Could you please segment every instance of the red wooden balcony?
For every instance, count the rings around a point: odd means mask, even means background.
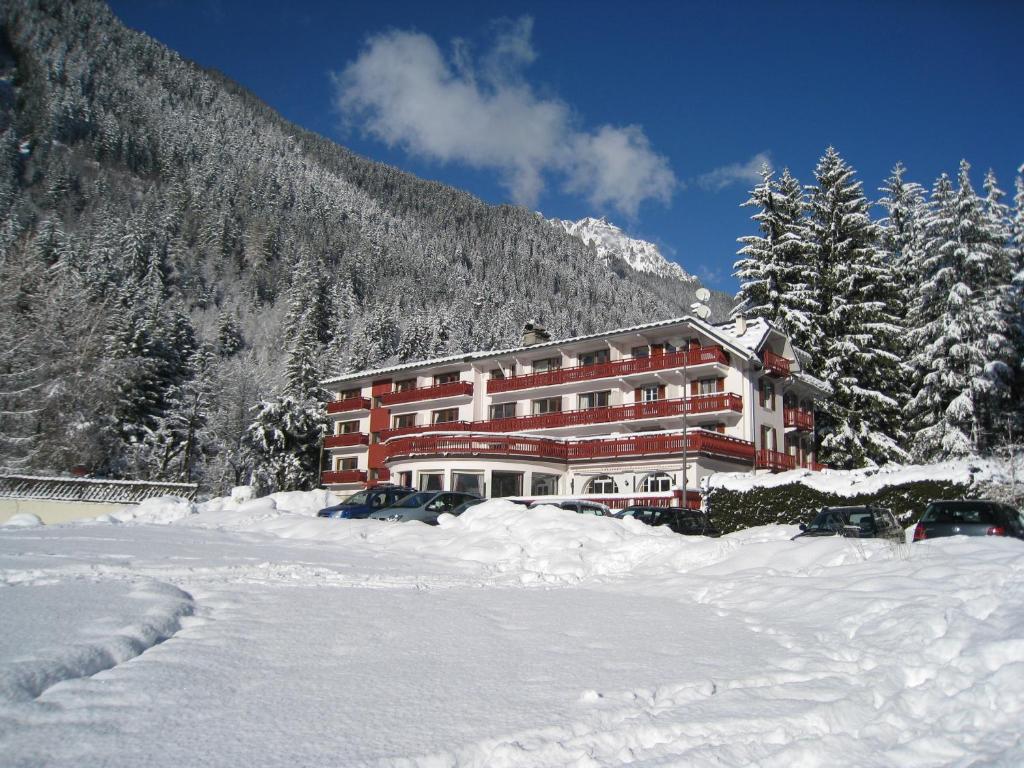
[[[740,461],[749,464],[753,462],[755,452],[753,444],[747,441],[703,431],[695,431],[685,436],[681,433],[625,436],[614,438],[567,441],[538,437],[520,437],[512,435],[427,435],[398,437],[385,444],[386,461],[401,456],[428,455],[472,456],[481,455],[515,456],[560,461],[579,461],[665,454],[682,454],[685,447],[689,453],[710,455]]]
[[[460,396],[469,396],[473,394],[473,383],[469,381],[457,381],[431,386],[386,393],[380,396],[381,405],[388,406],[406,403]]]
[[[672,353],[641,358],[631,358],[588,365],[571,367],[498,379],[489,379],[486,391],[490,394],[604,378],[623,376],[639,373],[717,363],[728,365],[728,356],[720,346],[711,346],[691,349]]]
[[[791,376],[790,364],[790,360],[774,353],[768,350],[764,350],[762,357],[765,372],[769,375],[784,378]]]
[[[342,470],[338,471],[324,471],[322,474],[322,484],[347,484],[365,482],[367,478],[367,472],[364,470]]]
[[[369,441],[369,437],[366,433],[353,432],[350,433],[327,435],[324,440],[324,448],[332,448],[347,447],[363,445],[368,445]]]
[[[517,432],[593,424],[659,418],[676,417],[725,411],[742,412],[742,397],[731,393],[719,393],[688,398],[650,401],[626,405],[599,407],[595,408],[471,422],[463,421],[429,425],[419,425],[382,430],[380,434],[382,440],[404,435],[435,431]]]
[[[369,410],[371,404],[369,398],[363,397],[353,397],[340,400],[329,401],[327,404],[327,412],[330,414],[339,413],[362,410]]]
[[[492,420],[472,423],[471,428],[479,431],[510,432],[604,423],[711,413],[721,411],[742,412],[742,399],[739,395],[722,393],[681,399],[657,400],[618,406],[609,406]]]
[[[773,471],[785,471],[795,469],[797,465],[796,457],[784,453],[763,449],[759,449],[756,455],[756,468],[763,469],[769,469]]]
[[[794,408],[784,408],[784,426],[787,428],[795,428],[799,430],[809,432],[814,430],[814,420],[813,413],[804,409]]]

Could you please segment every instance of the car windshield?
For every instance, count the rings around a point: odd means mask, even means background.
[[[409,495],[390,506],[394,508],[415,508],[423,505],[436,495],[434,492],[420,492]]]
[[[928,507],[922,518],[922,522],[945,524],[967,523],[992,524],[997,523],[995,511],[989,505],[973,505],[969,504],[945,505],[932,504]]]
[[[838,509],[828,509],[820,511],[806,529],[809,531],[839,531],[847,524],[845,517],[844,510]]]
[[[356,493],[346,499],[342,502],[342,506],[346,506],[363,505],[367,504],[369,496],[369,492],[364,490]]]

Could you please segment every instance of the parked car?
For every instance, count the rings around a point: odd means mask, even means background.
[[[436,526],[438,517],[443,513],[460,514],[464,510],[466,502],[477,500],[484,501],[479,497],[468,493],[427,491],[410,494],[388,507],[374,511],[368,518],[372,519],[399,522],[418,521]]]
[[[794,540],[801,537],[840,536],[851,538],[879,538],[901,543],[905,542],[904,532],[889,509],[870,506],[823,507],[816,515],[810,524],[800,524],[801,533],[793,537]]]
[[[631,517],[650,526],[667,526],[670,530],[683,535],[699,535],[713,537],[721,537],[721,532],[713,523],[707,513],[699,510],[685,509],[674,507],[658,507],[637,505],[628,507],[615,514],[617,518]]]
[[[379,485],[357,492],[338,504],[321,509],[318,513],[319,518],[362,519],[366,518],[374,511],[391,505],[408,495],[414,492],[412,488],[390,485]]]
[[[528,508],[533,509],[543,506],[552,506],[582,514],[588,514],[598,516],[612,516],[612,511],[607,505],[597,502],[585,500],[579,500],[567,499],[569,500],[549,501],[538,500],[531,503]]]
[[[1024,519],[1021,512],[1011,505],[989,500],[960,500],[958,501],[934,501],[929,504],[915,528],[913,539],[917,541],[935,538],[959,535],[974,536],[1006,536],[1024,539]]]

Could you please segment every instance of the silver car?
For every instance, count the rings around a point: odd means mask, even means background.
[[[470,505],[466,503],[480,499],[477,495],[457,492],[444,492],[431,491],[413,493],[390,506],[371,513],[369,519],[397,522],[419,521],[436,526],[439,515],[447,513],[459,514]]]

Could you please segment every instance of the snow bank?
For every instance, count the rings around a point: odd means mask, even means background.
[[[172,496],[161,496],[148,499],[122,512],[114,513],[109,517],[119,522],[133,522],[163,525],[174,523],[195,514],[197,510],[195,504],[183,498]]]
[[[44,525],[43,521],[37,515],[30,513],[19,513],[14,515],[0,525],[0,527],[23,528],[35,527]]]
[[[729,473],[715,473],[706,479],[708,489],[721,489],[742,492],[758,488],[771,488],[798,483],[821,492],[844,496],[876,493],[887,487],[922,481],[943,481],[966,485],[981,482],[999,482],[1008,480],[1006,467],[1001,463],[989,460],[974,459],[949,461],[930,465],[892,465],[854,470],[826,470],[818,472],[802,469],[771,474]]]

